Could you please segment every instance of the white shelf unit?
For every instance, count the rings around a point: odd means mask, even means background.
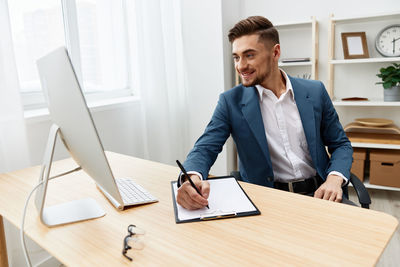
[[[274,25],[278,31],[280,36],[281,52],[281,58],[310,58],[310,61],[306,62],[291,62],[285,63],[279,62],[278,66],[284,69],[289,75],[296,76],[303,76],[298,73],[304,73],[304,71],[310,71],[310,79],[318,79],[318,42],[319,38],[318,29],[318,23],[314,15],[308,20],[304,21],[276,23]],[[299,51],[306,51],[306,54],[299,54]]]
[[[383,102],[383,89],[382,85],[376,85],[379,79],[376,75],[381,67],[385,67],[394,62],[400,62],[400,57],[383,57],[375,50],[375,38],[378,32],[387,25],[399,23],[400,17],[400,10],[396,12],[373,14],[366,16],[361,16],[341,18],[335,18],[332,14],[330,20],[329,48],[328,61],[328,83],[327,90],[332,99],[338,99],[355,96],[373,98]],[[341,32],[366,32],[368,49],[371,58],[353,59],[344,59],[343,54],[341,38]],[[347,88],[354,85],[354,81],[358,79],[363,88],[357,91],[352,88]],[[362,94],[366,95],[351,95],[351,93]],[[366,78],[362,83],[360,77]],[[346,79],[342,79],[342,75],[346,75]],[[340,80],[336,79],[339,75]],[[360,107],[360,104],[355,105]]]
[[[378,32],[383,28],[391,24],[398,24],[400,20],[400,10],[392,12],[373,14],[365,16],[335,18],[332,14],[330,20],[329,48],[328,63],[328,80],[327,89],[335,107],[346,108],[352,108],[353,112],[345,112],[346,116],[344,125],[352,121],[348,117],[355,114],[365,115],[361,112],[354,112],[354,108],[362,108],[373,117],[382,116],[393,116],[389,119],[394,119],[395,123],[400,126],[398,116],[394,115],[389,108],[396,108],[400,106],[400,102],[383,102],[383,86],[375,83],[381,81],[376,75],[381,67],[385,67],[395,62],[400,62],[400,57],[383,57],[375,50],[375,38]],[[352,59],[344,59],[341,38],[341,32],[362,32],[366,32],[367,42],[370,58]],[[342,101],[341,98],[362,97],[368,98],[368,101]]]
[[[339,114],[339,117],[343,126],[351,122],[356,118],[365,117],[381,117],[391,119],[400,127],[400,102],[383,102],[383,88],[381,84],[375,84],[380,81],[376,74],[379,73],[379,69],[387,66],[394,62],[400,62],[400,57],[383,57],[375,50],[375,37],[380,30],[389,25],[394,24],[398,24],[400,20],[400,11],[386,13],[374,14],[363,16],[336,18],[332,15],[330,21],[328,68],[328,84],[327,89]],[[367,42],[370,58],[354,59],[344,59],[341,38],[341,32],[366,32]],[[352,142],[352,146],[356,148],[391,149],[400,150],[400,145],[395,144]],[[375,185],[369,184],[369,177],[366,177],[364,184],[368,188],[400,191],[400,188]],[[343,101],[340,99],[348,97],[365,97],[369,99],[368,101]]]

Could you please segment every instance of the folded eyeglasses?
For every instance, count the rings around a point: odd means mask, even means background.
[[[123,250],[122,252],[123,256],[132,261],[133,259],[127,255],[128,250],[131,249],[135,249],[142,250],[144,246],[144,241],[136,235],[143,235],[146,233],[143,229],[136,227],[137,226],[132,224],[128,226],[128,234],[124,239],[123,246]]]

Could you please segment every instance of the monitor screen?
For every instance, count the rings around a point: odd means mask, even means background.
[[[61,137],[67,149],[73,158],[82,168],[86,173],[92,177],[99,186],[115,200],[120,203],[123,203],[110,167],[91,115],[88,108],[78,80],[69,56],[65,47],[61,47],[41,58],[37,62],[40,77],[42,86],[49,105],[49,110],[52,122],[60,127]]]

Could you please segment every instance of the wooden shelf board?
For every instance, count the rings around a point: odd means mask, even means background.
[[[371,184],[368,182],[364,182],[364,186],[365,184],[366,188],[375,189],[385,190],[400,191],[400,188],[394,187],[384,186]]]
[[[369,143],[355,142],[351,142],[351,144],[353,147],[362,148],[369,148],[386,149],[400,149],[400,145],[387,144]]]
[[[398,107],[400,106],[400,102],[386,102],[381,100],[361,101],[347,101],[333,100],[333,105],[336,106],[372,106],[391,107]]]
[[[365,16],[344,17],[340,18],[340,17],[337,18],[333,17],[332,20],[333,22],[340,23],[348,23],[355,22],[353,23],[360,22],[366,22],[377,19],[381,20],[384,19],[391,19],[398,18],[400,15],[400,10],[396,11],[372,14]]]
[[[400,61],[400,57],[380,57],[376,58],[372,58],[354,59],[341,59],[329,60],[330,64],[338,65],[339,64],[353,64],[372,63],[386,63],[396,62]]]
[[[366,178],[363,182],[366,188],[371,189],[385,190],[396,191],[400,191],[400,188],[394,187],[385,186],[370,184],[369,182],[369,178]],[[352,186],[351,182],[350,184],[349,182],[349,186]]]
[[[298,21],[286,22],[278,23],[274,23],[274,27],[278,28],[287,27],[298,26],[309,25],[307,24],[311,25],[312,24],[312,20],[308,20],[304,21]]]
[[[361,147],[372,147],[372,146],[376,148],[388,148],[392,147],[398,149],[400,149],[400,135],[398,134],[385,134],[365,133],[347,132],[346,134],[354,147],[354,144],[360,145],[365,144],[367,145]]]
[[[294,62],[286,63],[280,62],[279,61],[278,66],[282,67],[291,66],[311,66],[312,64],[311,60],[306,62]]]

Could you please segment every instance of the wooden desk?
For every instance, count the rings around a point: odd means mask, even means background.
[[[384,213],[331,202],[245,183],[240,183],[261,212],[261,216],[254,216],[212,221],[181,224],[175,224],[170,181],[176,179],[179,168],[109,152],[108,157],[116,177],[131,177],[160,199],[158,203],[134,207],[124,211],[117,211],[96,188],[93,181],[82,171],[51,181],[48,192],[49,204],[91,196],[108,212],[106,216],[98,219],[51,228],[46,227],[40,223],[37,212],[32,201],[26,217],[26,234],[55,257],[68,266],[114,266],[132,263],[121,255],[123,241],[129,224],[134,224],[146,230],[144,249],[133,251],[133,266],[186,266],[190,265],[207,266],[214,265],[218,266],[305,265],[324,265],[345,266],[352,265],[371,266],[376,263],[399,223],[395,218]],[[26,169],[0,175],[0,214],[16,226],[20,227],[23,206],[28,193],[38,181],[40,167],[33,167]],[[61,173],[77,166],[71,159],[55,162],[53,173]]]

